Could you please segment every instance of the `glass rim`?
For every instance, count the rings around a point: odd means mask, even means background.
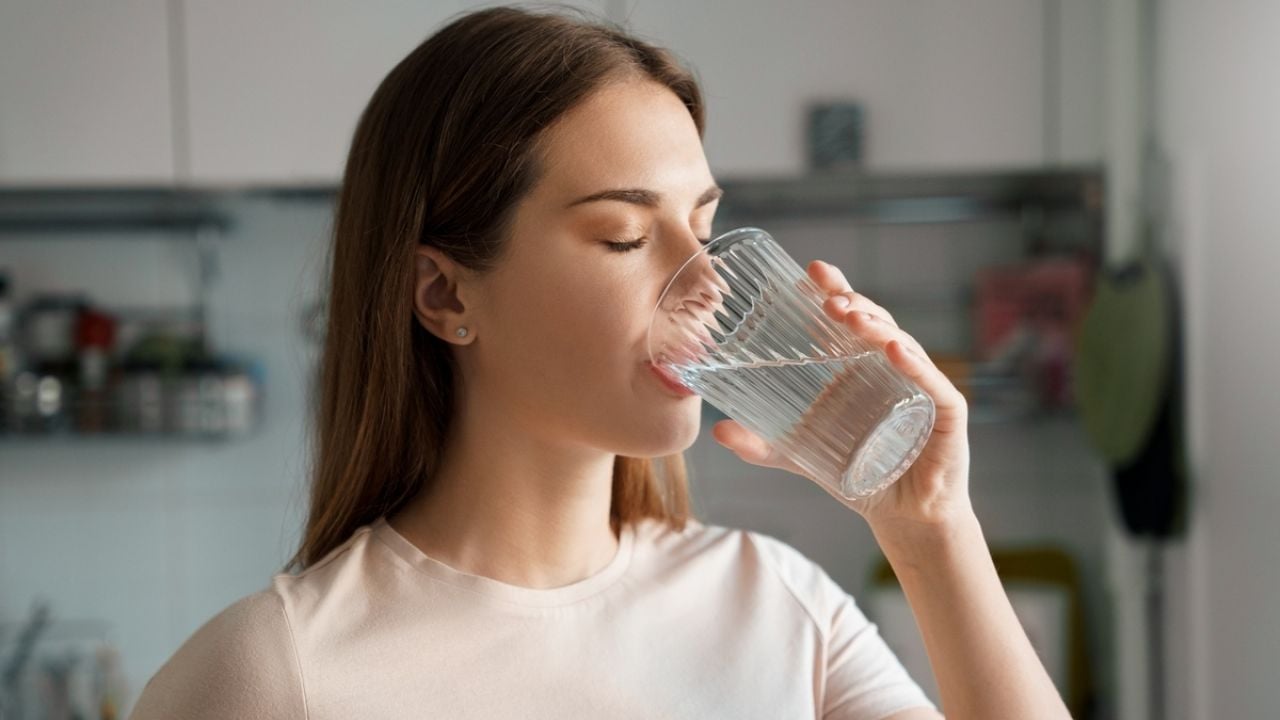
[[[657,301],[650,314],[650,321],[646,336],[646,349],[648,353],[650,362],[654,366],[659,365],[654,356],[652,344],[653,328],[658,317],[663,301],[677,280],[690,264],[704,254],[710,254],[714,251],[720,251],[727,246],[740,242],[743,237],[749,235],[764,235],[772,240],[772,236],[767,231],[754,226],[744,226],[725,231],[701,247],[687,258],[673,274],[664,287]]]

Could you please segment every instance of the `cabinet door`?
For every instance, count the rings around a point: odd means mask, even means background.
[[[173,161],[166,6],[164,0],[113,0],[109,2],[83,2],[76,0],[6,0],[0,4],[0,184],[62,184],[167,183],[173,180]]]
[[[818,99],[853,99],[864,104],[864,163],[871,169],[985,168],[995,166],[1033,166],[1045,163],[1044,3],[1021,0],[918,1],[874,0],[785,3],[751,0],[731,4],[659,0],[627,0],[625,12],[632,30],[667,46],[694,65],[702,77],[708,101],[707,153],[716,171],[737,174],[802,172],[806,167],[805,104]]]
[[[469,8],[492,4],[465,0],[425,0],[418,2],[315,2],[307,0],[274,0],[270,3],[237,1],[188,3],[185,20],[190,98],[192,179],[198,182],[231,183],[330,183],[339,181],[357,119],[378,84],[405,55],[455,15]],[[586,0],[577,4],[602,12],[602,0]]]
[[[1058,30],[1056,102],[1059,120],[1055,136],[1050,144],[1048,163],[1068,165],[1100,164],[1105,160],[1106,96],[1105,85],[1107,36],[1106,13],[1106,0],[1048,0],[1057,3],[1056,8]]]

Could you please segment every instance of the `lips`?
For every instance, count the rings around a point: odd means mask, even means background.
[[[682,397],[687,397],[697,395],[694,391],[681,383],[669,373],[666,369],[656,365],[649,361],[645,361],[645,363],[662,384],[675,394]]]

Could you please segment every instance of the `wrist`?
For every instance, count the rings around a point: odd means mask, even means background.
[[[985,550],[986,546],[980,523],[971,508],[965,508],[928,522],[895,520],[884,521],[871,524],[872,532],[890,564],[897,570],[915,570],[939,562],[945,562],[958,552],[966,552],[977,544]]]

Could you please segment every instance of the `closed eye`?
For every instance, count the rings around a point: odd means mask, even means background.
[[[627,252],[639,248],[646,244],[646,238],[642,237],[634,240],[624,241],[604,241],[604,243],[612,252]]]
[[[643,236],[634,240],[622,241],[603,241],[606,246],[613,252],[625,253],[639,248],[647,244],[647,238]],[[710,238],[698,238],[699,242],[703,245],[710,243]]]

